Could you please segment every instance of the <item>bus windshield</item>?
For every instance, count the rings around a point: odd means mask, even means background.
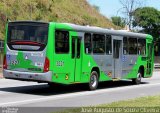
[[[14,50],[35,51],[40,51],[44,49],[46,47],[48,38],[48,24],[40,23],[31,23],[27,22],[25,23],[9,23],[8,28],[8,34],[7,43],[10,49]]]

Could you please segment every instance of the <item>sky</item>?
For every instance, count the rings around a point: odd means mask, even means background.
[[[120,13],[123,11],[121,11],[123,6],[120,4],[119,0],[87,0],[91,5],[95,5],[99,7],[100,9],[100,13],[109,18],[113,16],[124,16],[124,14]],[[146,6],[153,7],[160,11],[160,0],[142,0],[146,2],[142,5]]]

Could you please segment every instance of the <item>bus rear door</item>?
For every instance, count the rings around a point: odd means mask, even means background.
[[[72,39],[71,37],[72,41],[72,58],[74,65],[73,63],[74,67],[73,65],[74,70],[73,68],[74,76],[74,82],[79,82],[80,81],[81,71],[81,42],[82,36],[77,36],[71,35]]]

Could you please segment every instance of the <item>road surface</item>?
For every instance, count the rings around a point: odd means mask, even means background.
[[[12,80],[4,79],[0,79],[0,106],[2,107],[9,106],[30,107],[78,107],[95,105],[99,104],[110,103],[115,101],[131,99],[133,98],[152,95],[159,95],[160,93],[160,72],[156,71],[158,72],[154,72],[154,74],[152,78],[148,78],[142,79],[142,84],[140,85],[133,85],[130,81],[108,82],[100,83],[98,89],[95,91],[87,91],[87,85],[80,85],[62,86],[58,86],[55,88],[50,88],[47,84],[41,83],[41,84],[34,82],[28,82]]]

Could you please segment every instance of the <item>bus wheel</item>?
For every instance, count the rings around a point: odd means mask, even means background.
[[[139,70],[137,74],[137,78],[132,79],[132,81],[133,83],[138,85],[139,84],[141,83],[142,74],[140,70]]]
[[[97,88],[98,84],[98,75],[96,71],[93,71],[91,74],[90,78],[89,87],[90,90],[95,90]]]

